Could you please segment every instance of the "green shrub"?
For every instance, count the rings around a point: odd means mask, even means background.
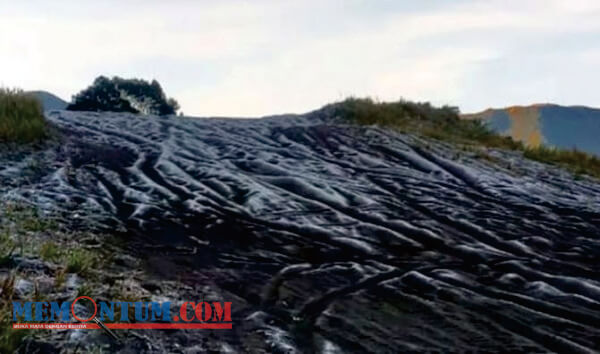
[[[447,124],[459,121],[459,111],[457,107],[446,106],[439,108],[434,107],[429,103],[423,103],[401,100],[394,102],[376,102],[369,98],[349,98],[341,102],[332,104],[335,113],[340,116],[352,119],[361,124],[375,124],[400,126],[428,123]]]
[[[73,103],[67,107],[68,110],[79,111],[100,111],[123,112],[159,115],[169,115],[176,114],[180,107],[176,100],[172,98],[167,98],[160,84],[155,80],[151,82],[140,79],[125,79],[118,77],[109,78],[101,76],[95,79],[93,84],[73,97]]]
[[[44,243],[41,247],[39,252],[42,259],[46,261],[55,261],[59,260],[62,254],[61,249],[55,242],[49,241]]]
[[[73,273],[85,274],[93,268],[98,262],[97,255],[90,251],[83,249],[72,249],[67,256],[66,272]]]
[[[47,124],[44,118],[41,103],[35,98],[17,89],[0,88],[0,142],[14,142],[27,143],[41,140],[47,136]]]

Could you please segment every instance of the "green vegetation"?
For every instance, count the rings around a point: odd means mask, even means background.
[[[77,297],[84,296],[90,296],[94,294],[95,288],[88,284],[82,284],[77,290]]]
[[[12,329],[12,302],[15,290],[15,282],[16,278],[14,274],[10,274],[2,282],[0,290],[0,353],[7,353],[14,352],[22,342],[26,335],[26,331]]]
[[[57,289],[61,288],[65,283],[66,281],[66,268],[59,268],[55,273],[55,280],[54,284]]]
[[[12,329],[12,301],[37,301],[69,294],[68,290],[64,288],[68,273],[77,273],[83,281],[74,295],[91,295],[93,290],[99,288],[97,284],[102,281],[92,269],[105,263],[107,256],[100,254],[101,249],[89,248],[82,248],[80,241],[85,235],[81,234],[67,234],[61,231],[57,222],[43,215],[35,209],[21,203],[0,203],[0,264],[2,268],[0,272],[0,353],[13,352],[19,348],[27,336],[32,336],[32,332]],[[21,265],[21,260],[25,258],[30,260],[35,259],[41,259],[51,264],[54,271],[49,272],[44,276],[54,280],[54,289],[41,291],[37,279],[32,278],[31,270]],[[34,287],[32,292],[27,295],[18,295],[15,291],[15,286],[20,279],[32,282]]]
[[[55,231],[59,228],[54,220],[41,216],[36,209],[20,203],[9,203],[2,206],[1,214],[4,218],[6,223],[2,224],[6,227],[10,226],[17,231],[30,232],[38,232]]]
[[[93,84],[73,97],[73,103],[67,107],[68,110],[79,111],[97,111],[126,112],[139,114],[170,115],[176,114],[180,107],[176,100],[172,98],[167,98],[160,84],[155,80],[151,82],[140,79],[125,79],[118,77],[109,78],[101,76],[95,79]]]
[[[513,149],[520,149],[523,145],[514,141],[509,137],[503,137],[489,130],[482,121],[460,119],[458,108],[449,106],[438,108],[433,106],[429,103],[412,102],[404,100],[393,102],[376,102],[370,99],[349,98],[344,101],[333,104],[334,115],[354,122],[359,124],[370,125],[376,124],[385,127],[391,127],[407,133],[412,133],[452,143],[479,145],[490,147]]]
[[[520,151],[526,158],[563,167],[577,174],[586,174],[600,179],[600,159],[592,155],[576,150],[566,150],[544,147],[529,147],[508,137],[500,135],[490,130],[483,121],[460,119],[458,108],[449,106],[435,107],[428,103],[421,103],[402,100],[394,102],[376,102],[371,99],[349,98],[343,101],[329,105],[324,109],[331,110],[334,116],[362,125],[377,125],[396,129],[402,132],[415,134],[455,144]]]
[[[575,149],[571,150],[564,150],[543,146],[535,148],[524,148],[524,156],[531,159],[539,161],[558,165],[566,167],[573,172],[578,175],[586,174],[595,177],[600,178],[600,158],[595,156]]]
[[[77,248],[64,250],[54,242],[46,242],[41,247],[39,251],[40,256],[43,260],[61,263],[65,265],[64,272],[69,273],[87,274],[91,270],[100,262],[96,253],[85,249]],[[64,274],[58,273],[62,278],[64,278]],[[61,280],[56,280],[60,283],[64,282]]]
[[[18,255],[22,257],[38,257],[45,261],[55,263],[63,269],[57,272],[57,283],[64,283],[64,273],[77,273],[81,275],[88,275],[92,269],[108,257],[100,255],[98,250],[94,249],[83,248],[77,243],[68,242],[64,238],[74,239],[73,235],[66,235],[59,230],[59,226],[54,220],[40,215],[37,210],[19,203],[8,203],[0,206],[0,264],[10,263],[13,256]],[[46,241],[40,243],[40,238]],[[49,235],[52,239],[48,240]]]
[[[44,243],[41,247],[39,252],[42,259],[46,261],[56,261],[60,259],[61,255],[60,247],[54,242],[49,241],[49,242]]]
[[[9,230],[0,229],[0,267],[10,263],[14,252],[17,247],[16,243],[12,240],[8,231]]]
[[[67,262],[67,272],[72,273],[86,274],[96,265],[98,264],[98,260],[97,256],[94,252],[84,249],[71,249],[67,254],[66,260]]]
[[[32,96],[28,95],[21,90],[13,89],[0,88],[0,142],[10,142],[27,143],[39,141],[48,136],[48,127],[43,115],[43,110],[40,102]]]

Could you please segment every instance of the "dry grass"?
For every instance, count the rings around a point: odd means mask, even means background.
[[[564,150],[542,146],[534,148],[524,148],[524,156],[528,158],[542,162],[549,163],[566,167],[574,173],[579,175],[584,174],[599,178],[600,178],[600,158],[595,156],[575,149],[571,150]]]
[[[13,318],[12,317],[12,302],[15,290],[15,278],[14,273],[6,277],[2,282],[0,288],[0,353],[7,353],[14,352],[19,346],[27,333],[25,331],[12,329]]]
[[[39,141],[47,137],[47,125],[43,115],[43,110],[40,102],[35,98],[17,89],[0,88],[0,142],[11,142],[26,143]]]
[[[329,105],[326,109],[332,109],[335,116],[360,124],[390,127],[400,131],[428,137],[456,144],[521,151],[526,158],[563,167],[577,174],[586,174],[600,179],[600,158],[587,153],[575,150],[563,150],[541,146],[535,148],[529,147],[508,137],[500,135],[490,130],[483,121],[460,119],[458,108],[446,106],[438,108],[428,103],[418,103],[401,100],[394,102],[377,102],[369,98],[363,99],[349,98],[343,101]]]

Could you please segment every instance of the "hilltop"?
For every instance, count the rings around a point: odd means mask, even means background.
[[[41,102],[43,108],[45,111],[56,110],[64,110],[68,106],[68,102],[67,102],[55,95],[49,92],[45,91],[29,91],[25,93],[32,95]]]

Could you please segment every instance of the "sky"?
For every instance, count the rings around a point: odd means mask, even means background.
[[[418,0],[254,0],[250,1],[158,0],[120,0],[86,1],[79,0],[29,1],[0,0],[0,85],[28,90],[47,90],[67,100],[100,75],[157,79],[168,95],[177,99],[186,115],[255,117],[274,114],[306,112],[349,96],[367,96],[382,100],[408,99],[459,106],[462,112],[475,112],[491,107],[538,103],[600,106],[600,0]]]

